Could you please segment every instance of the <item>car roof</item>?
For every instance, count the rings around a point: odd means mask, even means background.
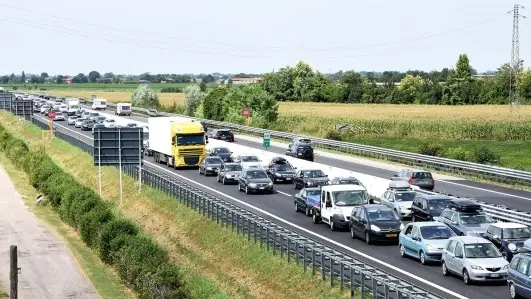
[[[494,223],[490,225],[493,226],[504,229],[505,228],[525,228],[528,226],[518,223],[514,223],[500,222],[498,223]]]
[[[304,172],[317,171],[321,171],[322,173],[322,170],[318,169],[301,169],[300,172]]]
[[[348,190],[357,191],[361,191],[366,190],[364,186],[353,184],[342,184],[340,185],[330,185],[322,186],[321,189],[325,191],[332,191],[330,192],[339,191],[350,191]]]
[[[430,173],[430,171],[426,170],[417,169],[405,168],[406,169],[402,169],[401,171],[408,170],[406,171],[417,172],[425,172]]]
[[[441,222],[435,221],[425,221],[421,222],[412,222],[411,224],[418,227],[436,226],[443,226],[447,227],[447,225]]]
[[[224,165],[227,165],[225,166],[230,165],[242,165],[240,163],[234,162],[230,162],[228,163],[224,163]]]
[[[447,195],[435,194],[423,194],[427,200],[434,199],[447,199],[451,200],[453,198],[448,196]]]
[[[387,209],[392,210],[391,208],[386,205],[378,204],[363,204],[365,205],[361,205],[361,207],[365,207],[367,209],[375,208],[378,209]]]
[[[491,242],[481,237],[469,236],[453,236],[455,237],[451,237],[450,240],[457,240],[461,241],[466,244],[483,243],[489,243]]]
[[[339,177],[335,177],[334,179],[345,180],[355,180],[359,181],[358,179],[352,176],[337,176]]]
[[[303,188],[303,190],[314,191],[320,191],[321,188],[319,187],[305,187],[307,188]]]

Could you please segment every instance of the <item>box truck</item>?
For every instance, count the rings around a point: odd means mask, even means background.
[[[71,99],[66,99],[66,105],[67,109],[66,111],[69,116],[74,115],[80,108],[80,104],[78,99],[73,98]]]
[[[206,157],[206,150],[207,138],[200,122],[185,118],[177,117],[160,117],[156,118],[148,118],[149,141],[147,145],[146,155],[154,157],[155,162],[165,164],[169,167],[177,168],[182,167],[197,166]]]
[[[107,107],[107,100],[105,99],[97,99],[97,98],[93,100],[92,109],[95,110],[105,110]]]
[[[123,115],[130,116],[132,112],[132,104],[130,103],[118,103],[116,106],[115,116],[116,115],[122,116]]]

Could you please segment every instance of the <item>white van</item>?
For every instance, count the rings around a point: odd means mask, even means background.
[[[95,110],[105,110],[107,107],[107,100],[105,99],[95,99],[93,100],[92,109]]]
[[[319,208],[314,208],[312,212],[313,220],[314,223],[320,223],[321,221],[328,224],[331,230],[344,229],[348,228],[352,211],[355,206],[369,204],[369,196],[365,188],[360,185],[353,185],[344,184],[340,185],[327,185],[321,187],[321,202]]]
[[[131,103],[118,103],[116,106],[116,108],[115,115],[119,115],[120,116],[125,115],[130,116],[132,112],[132,107]]]

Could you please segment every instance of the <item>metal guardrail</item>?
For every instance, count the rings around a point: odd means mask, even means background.
[[[531,184],[531,172],[506,168],[495,166],[431,156],[359,144],[306,136],[310,139],[316,147],[355,155],[371,157],[419,166],[427,166],[439,170],[448,171],[459,174],[466,174],[508,183],[526,183]],[[252,135],[261,136],[265,133],[269,133],[272,138],[290,141],[296,137],[301,137],[301,135],[246,126],[232,123],[209,120],[163,112],[156,112],[161,116],[176,116],[199,120],[205,122],[208,126],[220,128],[226,128]],[[149,109],[133,107],[134,112],[146,115],[153,116],[153,109]],[[108,108],[115,109],[115,104],[107,104]]]
[[[369,295],[373,298],[434,299],[444,298],[416,286],[404,280],[362,262],[346,254],[321,244],[251,212],[247,211],[209,193],[199,189],[170,175],[161,172],[151,167],[144,165],[142,171],[142,183],[164,192],[206,217],[227,228],[230,226],[232,231],[245,236],[249,242],[260,243],[260,247],[279,255],[282,259],[286,258],[289,264],[294,261],[297,265],[302,265],[305,272],[310,270],[314,276],[319,273],[323,281],[329,281],[331,287],[338,285],[342,291],[349,289],[352,297],[360,295],[362,299]],[[89,143],[91,139],[81,134],[78,138],[57,125],[55,136],[59,137],[91,154],[93,144]],[[138,180],[138,166],[122,166],[123,172]],[[43,128],[47,128],[47,124],[37,118],[33,118],[32,122]]]

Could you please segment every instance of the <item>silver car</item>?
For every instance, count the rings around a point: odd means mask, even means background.
[[[55,114],[54,121],[64,121],[65,119],[64,115],[60,112],[56,112]]]
[[[405,181],[412,185],[415,185],[423,189],[432,190],[434,189],[435,183],[432,175],[429,171],[414,169],[402,169],[401,171],[393,175],[394,176],[390,179],[394,181],[397,180],[401,181]]]
[[[389,187],[380,198],[380,203],[387,206],[391,208],[403,219],[411,217],[411,210],[413,201],[417,193],[413,190],[407,182],[401,181],[392,181],[389,183]]]
[[[457,236],[449,239],[442,253],[442,273],[446,276],[452,273],[462,277],[464,283],[468,285],[476,281],[502,281],[507,280],[508,270],[508,263],[494,244],[487,240],[479,237],[463,236]]]
[[[217,181],[224,184],[224,185],[230,183],[237,183],[238,181],[239,174],[240,174],[242,170],[242,166],[238,163],[223,163],[220,168],[218,172]]]
[[[77,116],[70,116],[67,121],[67,124],[70,125],[75,125],[76,122],[78,118]]]
[[[83,123],[83,121],[84,121],[88,118],[82,117],[81,118],[77,118],[74,125],[77,128],[81,128]]]

